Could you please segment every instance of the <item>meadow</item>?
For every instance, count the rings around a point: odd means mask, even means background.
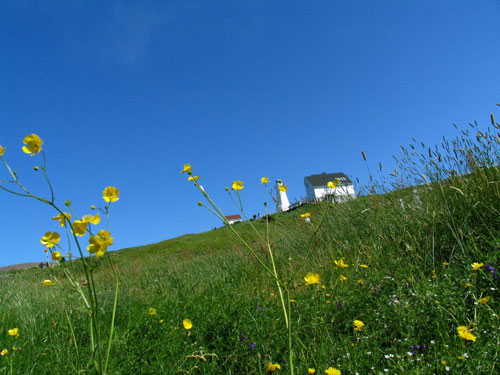
[[[416,142],[402,148],[395,172],[371,176],[373,183],[363,189],[360,198],[342,204],[326,201],[308,204],[289,212],[270,216],[203,233],[187,235],[154,244],[110,252],[103,257],[88,257],[100,303],[97,313],[101,331],[106,333],[114,317],[114,331],[106,374],[290,374],[289,343],[277,283],[233,233],[234,228],[266,264],[271,264],[268,238],[281,283],[288,289],[294,374],[499,374],[500,327],[499,322],[500,211],[499,126],[492,117],[491,129],[480,133],[474,123],[456,138],[431,147]],[[0,374],[98,374],[94,365],[88,318],[78,292],[60,267],[0,273],[0,355]],[[81,260],[65,263],[81,286],[88,284]],[[114,282],[113,266],[119,275],[120,284],[115,315],[113,311]],[[58,279],[57,285],[42,285],[40,281]]]

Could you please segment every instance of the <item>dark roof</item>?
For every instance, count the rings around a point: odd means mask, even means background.
[[[334,181],[338,178],[340,182],[340,185],[352,184],[352,182],[345,174],[341,172],[337,173],[327,173],[323,172],[322,174],[307,176],[304,179],[308,181],[312,186],[326,186],[329,181]]]
[[[228,220],[242,219],[241,218],[241,216],[239,215],[229,215],[224,217]]]

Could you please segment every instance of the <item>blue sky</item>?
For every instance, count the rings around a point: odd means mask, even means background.
[[[359,151],[364,149],[374,170],[380,160],[388,171],[393,165],[391,156],[414,137],[428,144],[440,143],[441,137],[456,135],[452,122],[462,127],[475,120],[485,127],[500,100],[499,51],[498,47],[500,6],[498,1],[329,1],[129,1],[87,2],[62,0],[30,2],[0,1],[0,145],[7,147],[5,158],[32,191],[47,195],[42,176],[31,169],[41,162],[40,155],[29,157],[21,152],[22,138],[34,132],[43,139],[49,170],[59,204],[70,198],[79,216],[90,212],[89,205],[102,205],[101,192],[106,185],[120,187],[121,199],[112,207],[111,228],[115,241],[114,249],[152,243],[187,233],[206,231],[220,223],[195,203],[202,198],[181,173],[183,163],[193,164],[202,184],[229,215],[237,212],[223,190],[234,180],[244,180],[243,199],[249,215],[260,212],[267,196],[259,182],[260,177],[281,178],[288,186],[291,200],[304,196],[303,177],[314,173],[342,171],[367,182],[367,171]],[[49,207],[0,192],[0,266],[45,259],[39,239],[45,231],[60,230]],[[0,179],[8,178],[6,172],[0,170]]]

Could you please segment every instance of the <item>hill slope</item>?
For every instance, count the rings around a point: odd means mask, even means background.
[[[232,226],[269,268],[273,266],[265,243],[270,240],[278,275],[290,293],[289,303],[295,373],[304,374],[314,367],[318,374],[335,367],[343,374],[443,374],[451,371],[462,374],[492,374],[497,372],[500,340],[500,301],[498,269],[500,262],[500,179],[498,142],[483,154],[469,142],[466,146],[477,154],[456,160],[452,169],[448,158],[440,166],[423,159],[428,169],[416,172],[414,164],[402,175],[415,185],[384,194],[377,194],[381,186],[372,186],[370,195],[339,205],[322,202],[274,217],[270,221],[246,222]],[[111,374],[266,374],[269,362],[280,364],[280,373],[290,373],[287,330],[276,282],[228,227],[203,233],[187,235],[154,244],[112,252],[121,281],[110,365]],[[7,372],[11,362],[15,373],[60,374],[83,372],[95,359],[90,347],[87,309],[82,304],[77,285],[89,285],[76,260],[52,269],[34,269],[0,274],[0,348],[23,348],[0,358],[0,373]],[[113,295],[113,272],[106,258],[91,257],[100,304],[100,334],[109,332]],[[63,272],[69,266],[77,275],[76,284]],[[7,329],[19,328],[19,339],[8,336]],[[43,279],[57,280],[57,286],[41,286]],[[311,212],[310,224],[298,215]],[[468,167],[473,173],[456,173]],[[419,179],[433,181],[418,186]],[[192,327],[182,322],[186,319],[192,321]],[[459,150],[467,147],[457,143]]]

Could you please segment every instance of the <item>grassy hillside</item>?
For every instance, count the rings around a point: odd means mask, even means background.
[[[330,368],[345,374],[498,374],[499,324],[500,303],[498,269],[500,262],[500,170],[496,167],[499,153],[496,132],[478,138],[465,136],[455,142],[453,147],[427,150],[402,162],[393,186],[385,182],[371,187],[371,194],[340,205],[319,202],[272,218],[269,225],[263,220],[253,223],[264,239],[268,228],[279,272],[291,294],[291,320],[296,374],[323,373]],[[121,280],[109,374],[266,374],[268,362],[281,364],[276,373],[289,374],[287,336],[276,284],[227,227],[204,233],[188,235],[158,243],[111,253]],[[0,374],[12,372],[18,374],[59,374],[92,373],[87,319],[75,293],[61,287],[69,283],[57,266],[53,270],[35,269],[0,274],[0,350],[8,348],[8,354],[0,357]],[[103,333],[109,325],[113,288],[112,272],[104,258],[92,258],[99,298],[105,303],[100,312]],[[266,261],[270,262],[268,250],[248,222],[233,226]],[[320,283],[306,285],[304,278],[309,271],[319,275]],[[40,280],[58,277],[61,286],[41,287]],[[81,282],[86,283],[77,261],[66,266],[75,268]],[[7,330],[18,326],[20,335],[17,339],[7,335]],[[183,326],[183,319],[191,319],[193,327],[187,331]],[[309,224],[298,215],[311,211]],[[361,321],[365,325],[356,327],[353,321]],[[71,326],[76,334],[72,339]]]

